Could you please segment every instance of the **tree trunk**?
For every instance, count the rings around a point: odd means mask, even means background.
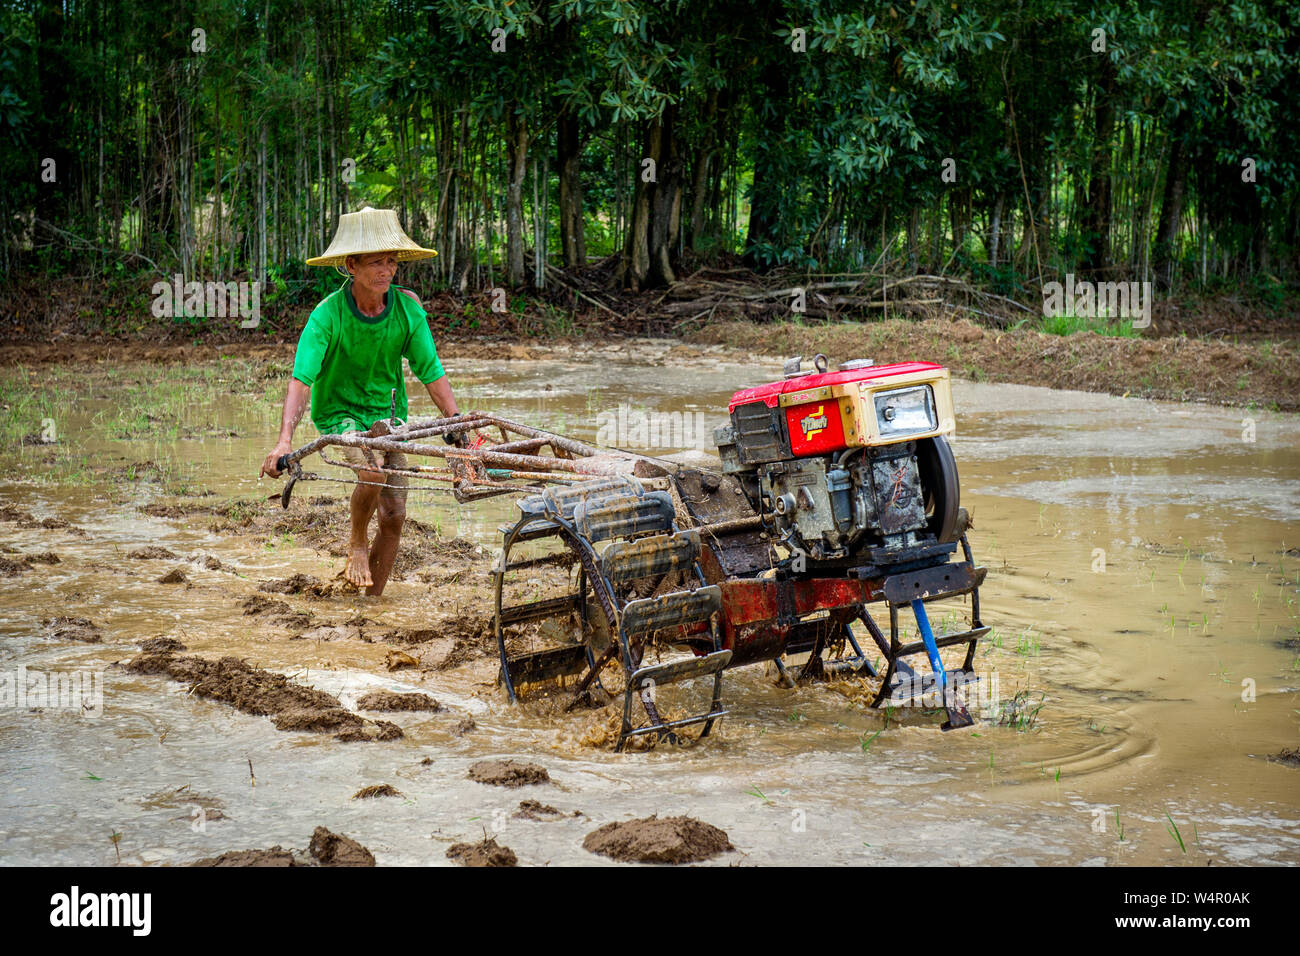
[[[633,291],[670,284],[676,281],[672,260],[680,226],[680,212],[683,172],[675,135],[676,107],[667,107],[660,117],[646,124],[642,161],[636,165],[636,190],[633,198],[630,224],[621,271],[622,282]],[[654,160],[653,181],[646,181],[650,174],[643,160],[648,158]]]
[[[1168,289],[1172,284],[1175,268],[1175,246],[1180,226],[1187,179],[1187,170],[1185,141],[1188,124],[1188,113],[1184,111],[1179,113],[1170,132],[1170,150],[1154,252],[1156,279],[1161,289]]]
[[[68,87],[71,74],[63,54],[66,27],[62,3],[57,0],[43,0],[35,12],[36,37],[39,54],[36,58],[39,93],[39,117],[34,117],[38,135],[38,187],[36,191],[36,216],[47,222],[57,223],[63,220],[62,210],[67,208],[68,187],[73,181],[72,154],[66,146],[70,128],[66,120],[69,103]],[[46,182],[43,177],[46,158],[54,161],[54,182]]]
[[[583,216],[583,199],[580,174],[582,143],[579,118],[566,109],[562,109],[557,118],[557,166],[559,182],[559,215],[562,253],[565,266],[570,267],[584,264],[586,259],[585,227]]]
[[[996,267],[998,263],[1002,224],[1002,217],[1007,195],[1000,190],[990,213],[990,220],[988,250],[988,261],[990,266]]]
[[[709,190],[709,175],[716,148],[716,126],[718,107],[718,90],[711,90],[708,95],[704,111],[705,134],[697,151],[692,180],[692,209],[690,225],[690,249],[698,253],[703,237]]]
[[[1087,192],[1081,226],[1084,243],[1084,250],[1081,267],[1085,273],[1104,273],[1110,266],[1110,227],[1112,198],[1111,153],[1115,117],[1114,96],[1115,75],[1109,60],[1103,59],[1096,89],[1096,114]]]
[[[786,119],[786,104],[790,102],[790,70],[784,58],[772,57],[763,68],[760,81],[765,97],[759,101],[773,104],[771,114],[762,116],[766,132],[756,142],[751,208],[744,257],[745,264],[754,267],[769,266],[759,246],[779,245],[779,211],[781,195],[785,185],[778,171],[780,164],[779,152],[783,147]]]
[[[507,259],[507,282],[512,287],[517,288],[523,285],[525,280],[522,196],[522,186],[526,172],[529,135],[526,122],[512,111],[507,124],[507,161],[508,183],[506,201]]]

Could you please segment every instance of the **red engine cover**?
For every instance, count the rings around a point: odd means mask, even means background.
[[[842,450],[846,447],[843,419],[838,401],[834,399],[789,406],[784,409],[792,454],[797,457],[822,454]]]
[[[738,406],[761,400],[767,407],[776,407],[781,394],[807,389],[886,378],[912,372],[940,370],[940,364],[925,362],[905,362],[840,371],[812,374],[744,389],[734,393],[729,402],[729,414]],[[828,411],[835,410],[832,402],[828,407]]]

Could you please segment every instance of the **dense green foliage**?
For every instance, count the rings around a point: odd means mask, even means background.
[[[758,268],[785,265],[812,272],[861,271],[888,257],[914,269],[964,271],[1004,292],[1064,271],[1183,285],[1248,282],[1265,291],[1296,277],[1300,244],[1300,7],[1291,0],[1182,0],[856,3],[838,0],[343,0],[19,0],[0,9],[0,208],[5,230],[0,270],[88,273],[151,271],[226,279],[248,275],[299,288],[324,279],[301,264],[326,246],[338,214],[367,202],[396,208],[411,234],[441,251],[430,275],[453,287],[539,282],[547,263],[569,265],[620,252],[622,281],[633,289],[671,282],[691,256],[736,253]]]

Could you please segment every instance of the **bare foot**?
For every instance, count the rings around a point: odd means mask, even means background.
[[[369,567],[369,556],[367,547],[349,548],[349,555],[343,571],[344,578],[358,587],[368,587],[373,583]]]

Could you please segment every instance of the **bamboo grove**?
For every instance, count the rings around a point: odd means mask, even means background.
[[[339,214],[369,204],[395,208],[413,236],[441,251],[428,281],[454,289],[544,284],[547,270],[616,256],[615,279],[631,290],[672,284],[693,260],[739,256],[753,268],[859,272],[889,256],[917,269],[956,271],[1007,294],[1063,272],[1157,280],[1164,288],[1295,281],[1300,213],[1300,8],[1291,0],[1124,2],[976,2],[796,0],[755,4],[725,0],[159,0],[18,0],[0,8],[0,202],[3,274],[147,274],[266,278],[300,290],[314,277],[301,261],[325,247]]]

